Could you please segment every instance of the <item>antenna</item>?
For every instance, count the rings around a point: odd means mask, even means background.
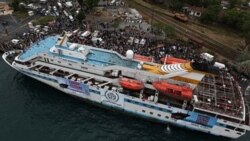
[[[166,54],[164,61],[164,65],[166,65],[167,57],[168,59],[168,54]]]

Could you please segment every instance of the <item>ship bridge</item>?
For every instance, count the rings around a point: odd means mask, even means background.
[[[74,43],[66,42],[68,41],[67,37],[59,37],[58,40],[57,44],[50,49],[50,53],[61,58],[65,58],[77,62],[85,63],[90,65],[99,67],[114,66],[120,66],[129,68],[136,69],[139,63],[137,61],[124,57],[116,52],[99,48],[95,48],[90,46]]]

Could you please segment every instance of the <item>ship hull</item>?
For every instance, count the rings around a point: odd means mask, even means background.
[[[169,106],[154,103],[120,93],[109,90],[100,89],[94,88],[90,86],[88,89],[93,91],[86,93],[81,91],[77,91],[70,89],[61,87],[57,77],[51,75],[40,73],[35,71],[22,69],[15,66],[13,62],[8,62],[5,57],[9,56],[4,53],[3,58],[6,62],[8,64],[13,68],[25,75],[37,80],[50,86],[71,96],[79,98],[85,101],[89,101],[90,102],[109,109],[113,109],[126,112],[143,118],[148,119],[166,124],[169,124],[189,129],[199,131],[210,134],[230,138],[237,138],[245,134],[239,134],[231,132],[225,131],[226,128],[218,125],[220,124],[215,124],[209,127],[204,125],[193,122],[187,120],[172,118],[172,114],[180,112],[188,114],[190,112],[185,110]]]

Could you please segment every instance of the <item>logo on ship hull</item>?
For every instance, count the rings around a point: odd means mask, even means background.
[[[117,102],[119,99],[119,97],[116,93],[107,91],[105,94],[106,99],[112,102]]]

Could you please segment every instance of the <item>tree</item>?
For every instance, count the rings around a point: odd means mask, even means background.
[[[184,6],[184,1],[182,0],[176,0],[173,2],[171,2],[170,7],[172,10],[181,11],[183,6]]]
[[[85,0],[85,3],[87,7],[87,10],[90,10],[91,9],[98,4],[99,0]]]
[[[84,2],[83,0],[82,0],[77,0],[78,3],[81,7],[82,9]]]
[[[85,17],[85,14],[83,10],[80,10],[78,14],[76,16],[77,19],[80,24],[81,24],[82,20],[85,19],[86,15]]]
[[[239,29],[237,30],[241,29],[243,22],[241,19],[242,17],[242,13],[236,9],[230,9],[225,11],[224,10],[224,14],[222,19],[224,23],[225,24],[235,29]]]
[[[236,4],[240,3],[239,2],[239,0],[229,0],[230,6],[230,8],[235,8]]]
[[[244,37],[247,50],[250,52],[250,18],[249,20],[245,21],[242,27],[242,29]]]
[[[231,27],[237,30],[243,30],[243,26],[246,21],[250,20],[250,14],[248,12],[240,11],[236,9],[231,9],[224,11],[224,14],[222,18],[222,22],[230,27]]]
[[[210,5],[212,6],[208,6],[208,7],[203,13],[201,16],[200,20],[205,23],[212,23],[218,21],[218,17],[220,16],[218,16],[221,10],[221,7],[218,5]]]
[[[191,5],[197,6],[200,7],[205,7],[205,8],[210,6],[213,5],[219,5],[220,3],[220,1],[218,0],[186,0],[185,2]]]
[[[20,1],[18,0],[12,0],[11,6],[13,7],[14,11],[18,11],[19,9],[19,5]]]

